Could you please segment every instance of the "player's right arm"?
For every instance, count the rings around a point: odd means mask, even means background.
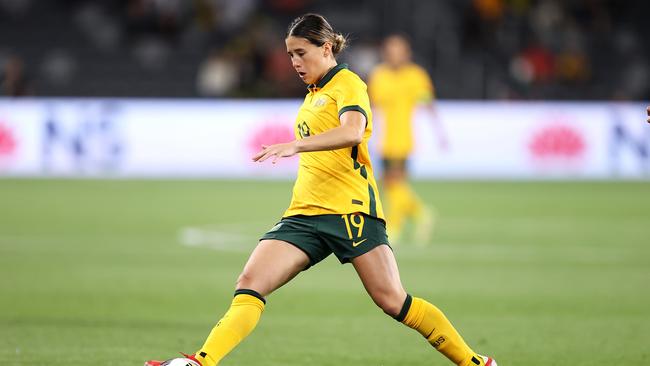
[[[367,123],[365,115],[358,111],[351,110],[343,113],[339,117],[341,125],[325,132],[289,142],[266,146],[262,146],[262,150],[255,155],[252,159],[257,162],[262,162],[274,155],[273,164],[280,158],[293,156],[298,153],[306,152],[332,150],[355,146],[362,142]]]

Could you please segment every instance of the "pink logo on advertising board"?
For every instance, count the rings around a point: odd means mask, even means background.
[[[263,145],[269,145],[293,141],[296,138],[291,123],[279,120],[266,120],[257,127],[255,128],[255,132],[252,134],[248,144],[249,152],[251,156],[261,151]],[[292,161],[296,159],[297,155],[290,158],[284,158],[279,160],[278,163],[285,161]]]
[[[586,143],[582,131],[575,127],[563,121],[557,121],[534,132],[529,143],[529,151],[534,159],[543,161],[558,160],[567,162],[580,160],[584,155],[586,148]]]
[[[4,159],[12,156],[17,148],[17,143],[12,130],[7,126],[0,121],[0,158]]]

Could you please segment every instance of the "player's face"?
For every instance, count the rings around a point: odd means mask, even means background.
[[[399,36],[392,36],[387,39],[384,44],[383,53],[385,61],[390,65],[394,67],[400,66],[410,61],[411,55],[411,50],[409,45],[407,41],[403,38]]]
[[[306,38],[290,36],[285,41],[288,54],[291,60],[293,68],[294,68],[303,82],[307,84],[314,84],[326,73],[329,67],[329,59],[331,52],[331,47],[327,43],[322,46],[317,46],[307,40]]]

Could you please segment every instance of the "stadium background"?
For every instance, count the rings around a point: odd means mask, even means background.
[[[283,44],[284,29],[293,17],[307,11],[323,12],[339,30],[350,34],[352,45],[340,58],[365,77],[377,61],[380,38],[395,30],[410,35],[417,60],[431,73],[440,100],[440,116],[450,136],[450,151],[436,150],[426,115],[417,115],[418,149],[413,160],[417,191],[441,213],[438,228],[428,248],[405,244],[395,250],[408,291],[427,297],[444,309],[472,345],[507,365],[642,365],[650,360],[647,280],[650,276],[650,133],[644,117],[650,93],[648,1],[554,1],[550,0],[396,1],[241,0],[237,1],[54,1],[0,0],[0,12],[0,330],[0,365],[139,365],[144,359],[195,350],[229,301],[235,279],[259,235],[275,224],[288,203],[295,160],[273,167],[245,162],[259,143],[286,140],[304,87],[292,72]],[[447,362],[413,334],[393,323],[374,307],[350,267],[329,259],[273,295],[259,328],[222,365],[443,365]]]

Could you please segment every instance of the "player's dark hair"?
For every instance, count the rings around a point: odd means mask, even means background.
[[[308,13],[294,19],[288,28],[287,33],[287,37],[292,36],[305,38],[311,43],[319,47],[329,41],[332,45],[332,51],[335,56],[344,49],[345,49],[347,41],[346,37],[339,33],[335,32],[327,20],[321,15],[312,13]]]

